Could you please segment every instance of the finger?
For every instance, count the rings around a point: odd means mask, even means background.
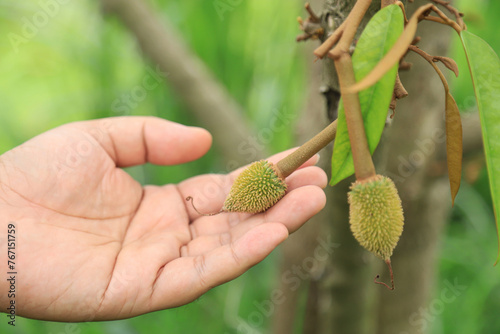
[[[289,176],[286,180],[287,186],[288,191],[304,186],[309,185],[314,185],[324,189],[328,183],[327,176],[323,169],[319,167],[314,166],[310,166],[296,171]]]
[[[295,231],[313,216],[323,209],[326,203],[326,197],[324,191],[316,186],[305,186],[293,190],[266,212],[255,215],[230,213],[226,213],[213,217],[202,217],[196,220],[190,225],[191,233],[194,239],[206,236],[216,236],[223,233],[231,233],[231,238],[236,239],[251,229],[259,225],[270,221],[281,222],[288,230],[291,234]],[[206,251],[211,248],[207,248]]]
[[[324,208],[326,201],[326,196],[323,190],[315,186],[305,186],[294,190],[288,194],[274,206],[265,212],[251,217],[245,221],[240,223],[234,227],[235,231],[232,233],[236,234],[238,229],[247,230],[266,222],[271,221],[281,222],[287,228],[289,233],[295,232],[311,218]]]
[[[191,257],[201,255],[209,252],[217,248],[231,243],[234,239],[231,231],[227,232],[228,231],[217,234],[213,234],[200,236],[195,238],[185,245],[181,247],[180,251],[181,257]]]
[[[206,254],[193,257],[186,257],[180,258],[166,265],[157,280],[155,284],[151,300],[152,310],[158,310],[185,304],[194,300],[210,289],[239,276],[251,267],[264,259],[277,246],[288,237],[287,229],[282,224],[276,223],[267,223],[252,229],[235,241],[215,249]]]
[[[264,213],[266,221],[277,221],[282,222],[287,228],[290,234],[294,232],[325,207],[326,203],[326,196],[324,191],[320,187],[309,185],[293,190],[288,194],[274,206]]]
[[[297,149],[298,148],[293,148],[276,154],[272,156],[267,159],[266,160],[273,163],[273,164],[277,164],[279,161],[287,156]],[[297,169],[300,169],[308,166],[312,166],[315,165],[319,160],[319,154],[315,154]],[[233,179],[237,177],[243,170],[247,168],[250,164],[249,164],[235,170],[229,174]]]
[[[124,167],[143,164],[147,162],[160,165],[172,165],[192,161],[204,155],[211,146],[211,136],[205,129],[186,126],[155,117],[115,117],[85,122],[87,131],[97,139],[119,167]]]

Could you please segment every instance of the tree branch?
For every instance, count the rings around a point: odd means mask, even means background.
[[[215,142],[227,161],[231,162],[231,168],[249,162],[244,155],[238,153],[238,145],[252,136],[251,130],[247,127],[243,116],[244,112],[204,64],[188,47],[176,31],[168,22],[159,18],[144,0],[125,1],[121,0],[100,0],[105,13],[116,15],[136,38],[144,54],[164,71],[168,73],[168,79],[179,97],[193,113],[197,120],[213,134]],[[253,160],[259,159],[266,154],[260,151],[260,156],[256,156]]]

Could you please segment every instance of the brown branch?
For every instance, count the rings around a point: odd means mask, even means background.
[[[314,51],[314,55],[322,59],[333,47],[339,40],[341,37],[344,31],[346,23],[346,21],[344,21],[328,38],[324,43],[323,43]]]
[[[337,120],[335,120],[312,138],[302,145],[296,150],[278,162],[276,166],[279,176],[283,179],[287,177],[314,155],[335,139],[337,128]]]
[[[136,38],[144,54],[164,72],[169,74],[167,78],[179,98],[183,101],[199,122],[213,134],[215,142],[224,156],[234,167],[249,162],[247,157],[238,153],[238,145],[253,135],[242,116],[244,112],[223,86],[203,63],[188,47],[182,40],[179,33],[167,22],[156,14],[144,0],[127,1],[123,0],[101,0],[104,11],[117,16]],[[259,151],[252,160],[257,160],[267,153]]]
[[[410,45],[408,49],[418,54],[419,55],[431,64],[434,69],[439,76],[443,84],[446,93],[450,92],[449,91],[449,86],[445,77],[441,70],[439,69],[435,63],[434,58],[433,56],[422,50],[416,46],[412,45]]]
[[[439,18],[433,16],[429,16],[429,14],[428,13],[424,13],[421,18],[422,20],[426,20],[435,22],[447,25],[451,27],[459,34],[463,29],[458,23],[452,20],[445,14],[439,9],[436,6],[432,5],[430,9],[430,10],[436,12],[434,13],[438,14]]]
[[[309,13],[311,22],[318,23],[320,22],[320,19],[312,9],[310,5],[310,3],[306,3],[305,6],[304,6],[308,13]]]
[[[348,53],[344,53],[340,58],[335,59],[335,67],[338,74],[341,90],[341,94],[344,105],[345,115],[352,151],[356,180],[363,180],[368,179],[376,175],[375,169],[369,148],[363,121],[358,93],[349,93],[345,92],[346,88],[354,84],[355,80],[351,57]]]
[[[296,37],[296,42],[304,41],[310,39],[317,39],[322,37],[324,33],[324,29],[321,26],[321,21],[319,17],[315,13],[312,9],[309,3],[306,3],[304,7],[309,14],[309,17],[305,21],[300,17],[297,18],[298,24],[299,22],[300,29],[304,31],[304,33]]]

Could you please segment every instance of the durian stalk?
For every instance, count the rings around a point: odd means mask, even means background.
[[[318,134],[297,149],[289,155],[278,162],[277,165],[278,172],[283,179],[287,177],[308,160],[332,141],[335,139],[337,128],[337,120],[335,120]]]
[[[341,91],[341,95],[343,102],[345,111],[344,113],[347,125],[348,133],[350,142],[356,179],[361,180],[367,179],[376,175],[375,169],[369,148],[362,115],[361,110],[360,101],[357,93],[346,93],[346,88],[356,84],[351,57],[348,53],[343,53],[334,62],[338,75]]]

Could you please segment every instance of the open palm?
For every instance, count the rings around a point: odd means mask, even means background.
[[[170,165],[184,163],[201,157],[211,146],[211,135],[203,129],[188,127],[151,117],[123,117],[67,124],[43,134],[0,156],[0,211],[2,222],[0,244],[4,250],[7,223],[15,223],[17,246],[16,269],[18,273],[16,303],[18,315],[40,319],[64,321],[87,321],[126,318],[157,310],[178,306],[192,301],[211,288],[238,276],[263,259],[282,241],[324,206],[326,197],[320,188],[326,185],[326,175],[310,161],[287,179],[289,190],[286,196],[266,213],[254,215],[230,213],[211,217],[199,216],[185,201],[186,196],[193,196],[201,211],[214,212],[219,210],[234,178],[240,171],[225,175],[204,175],[191,178],[177,185],[142,186],[120,168],[147,163]],[[2,310],[8,301],[3,293],[0,298]],[[2,252],[2,267],[8,261]],[[282,154],[269,159],[276,161]]]

